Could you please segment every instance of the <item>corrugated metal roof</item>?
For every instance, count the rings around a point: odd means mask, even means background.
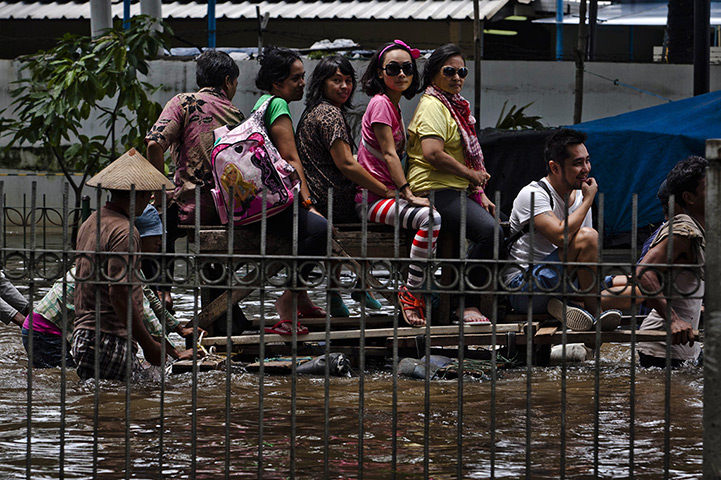
[[[235,3],[231,2],[218,2],[216,6],[216,18],[239,19],[256,19],[256,5],[263,13],[267,12],[271,18],[279,19],[376,20],[473,20],[473,2],[466,0],[410,0],[390,1],[372,0],[368,1],[354,0],[318,1],[286,1],[272,2],[268,1]],[[30,19],[35,20],[52,19],[90,19],[90,2],[70,2],[66,3],[52,2],[16,2],[0,1],[0,19]],[[186,2],[163,2],[162,13],[164,18],[185,19],[204,19],[207,14],[207,3],[194,1]],[[480,0],[480,19],[489,19],[499,11],[509,0]],[[123,2],[114,2],[112,6],[113,16],[121,18],[123,14]],[[140,5],[136,3],[131,5],[131,15],[140,14]]]
[[[616,4],[605,6],[598,6],[597,25],[636,26],[664,26],[667,22],[668,7],[666,2],[647,2],[643,3],[632,3]],[[721,25],[721,3],[716,1],[710,2],[710,25]],[[564,15],[563,23],[577,25],[579,21],[579,15],[577,11]],[[556,23],[555,17],[536,20],[533,22],[540,23]]]

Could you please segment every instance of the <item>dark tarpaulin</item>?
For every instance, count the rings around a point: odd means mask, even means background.
[[[604,193],[605,214],[604,219],[606,237],[620,235],[632,230],[632,194],[638,193],[638,225],[640,229],[663,220],[663,214],[656,196],[659,186],[676,163],[690,155],[705,156],[705,141],[710,138],[721,138],[721,91],[719,91],[615,116],[569,126],[588,133],[587,147],[592,160],[592,174],[597,180],[600,192]]]
[[[501,211],[509,216],[516,196],[523,187],[532,181],[540,179],[546,175],[546,167],[543,153],[546,140],[555,130],[526,130],[516,131],[500,130],[488,128],[481,131],[479,139],[484,155],[486,167],[491,176],[485,192],[493,202],[497,190],[501,191]]]

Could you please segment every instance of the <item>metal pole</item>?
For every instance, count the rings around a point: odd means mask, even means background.
[[[709,64],[710,58],[710,0],[694,0],[694,87],[694,96],[704,94],[709,92],[710,80],[710,68]]]
[[[216,4],[215,0],[208,0],[208,14],[207,12],[208,20],[208,48],[212,49],[216,48],[216,12],[215,10]]]
[[[580,123],[582,119],[584,79],[584,68],[587,51],[587,34],[585,21],[586,11],[586,0],[581,0],[580,5],[577,46],[575,53],[575,65],[576,63],[574,102],[574,116],[573,118],[574,124]]]
[[[563,58],[563,0],[556,0],[556,60],[560,62]]]
[[[129,29],[130,25],[131,11],[131,1],[129,0],[123,0],[123,29],[125,30]]]
[[[706,143],[706,157],[710,162],[706,178],[706,213],[705,217],[706,239],[705,280],[706,289],[704,301],[705,305],[704,316],[704,378],[703,401],[703,479],[716,479],[721,477],[721,139],[708,139]]]
[[[91,32],[91,36],[94,38],[101,36],[105,30],[112,28],[112,9],[110,0],[90,0]]]
[[[590,0],[589,7],[589,42],[588,61],[595,61],[595,50],[596,44],[597,26],[598,0]]]
[[[480,18],[479,0],[473,0],[474,16],[474,115],[476,119],[476,134],[478,134],[480,129],[481,95],[481,68],[482,48],[483,26],[483,22]]]

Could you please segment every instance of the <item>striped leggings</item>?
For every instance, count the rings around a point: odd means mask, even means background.
[[[380,199],[368,205],[368,220],[372,222],[393,225],[400,220],[400,228],[417,230],[413,240],[410,252],[410,258],[429,259],[429,237],[431,238],[430,245],[431,254],[435,254],[438,235],[441,227],[441,215],[434,209],[433,216],[432,235],[429,234],[431,229],[431,209],[427,207],[413,207],[405,199],[400,199],[397,210],[395,204],[395,199]],[[423,265],[410,262],[407,283],[409,287],[418,287],[424,282]],[[362,204],[356,204],[358,216],[362,217]]]

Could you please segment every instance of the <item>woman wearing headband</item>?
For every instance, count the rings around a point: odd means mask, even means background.
[[[405,128],[399,105],[401,97],[412,98],[417,92],[419,83],[416,60],[420,55],[419,50],[411,48],[401,40],[396,40],[379,48],[370,61],[361,81],[363,91],[372,97],[362,120],[362,138],[358,154],[358,162],[389,189],[398,190],[400,197],[397,207],[394,198],[385,199],[368,190],[367,214],[369,221],[392,225],[399,220],[401,228],[416,229],[416,233],[410,253],[410,258],[429,259],[429,252],[434,254],[437,236],[440,229],[441,219],[439,213],[431,211],[428,200],[414,195],[406,178],[401,159],[405,157],[406,139]],[[416,296],[405,287],[400,287],[399,298],[404,319],[409,325],[417,327],[425,326],[425,303],[420,295]],[[412,289],[421,287],[424,282],[423,264],[409,263],[407,285]],[[363,215],[362,190],[359,189],[356,199],[358,214]]]
[[[409,126],[409,181],[414,192],[418,194],[434,193],[434,205],[443,218],[445,232],[450,232],[454,235],[453,246],[458,249],[461,223],[461,202],[465,202],[466,219],[466,238],[472,243],[466,258],[475,259],[489,259],[493,257],[495,212],[495,206],[484,193],[484,187],[490,176],[485,169],[483,155],[474,129],[475,119],[470,113],[470,103],[460,95],[468,72],[460,49],[451,43],[435,50],[428,59],[423,72],[423,94]],[[480,294],[466,294],[464,308],[458,315],[467,324],[481,324],[490,322],[480,311]],[[488,275],[484,265],[467,270],[467,275],[472,288],[483,285]],[[499,241],[502,242],[502,233],[498,231]]]

